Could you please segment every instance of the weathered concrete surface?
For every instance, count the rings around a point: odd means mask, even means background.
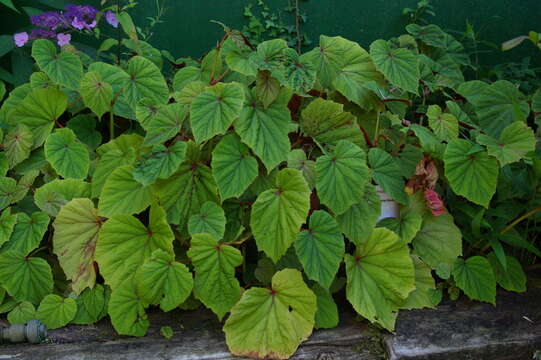
[[[303,343],[292,359],[299,360],[381,360],[387,350],[389,360],[417,359],[422,360],[531,360],[535,350],[541,350],[541,289],[531,288],[527,294],[504,293],[497,297],[497,306],[462,300],[455,303],[448,302],[433,310],[419,310],[400,313],[395,334],[384,335],[384,341],[364,324],[355,321],[353,313],[342,314],[340,326],[334,329],[315,331],[309,340]],[[133,338],[116,335],[109,322],[105,320],[93,326],[71,326],[49,332],[48,344],[30,345],[0,345],[0,360],[192,360],[239,359],[228,354],[220,324],[212,313],[205,311],[177,311],[169,313],[154,313],[150,315],[151,325],[147,337]],[[160,326],[172,326],[175,336],[168,341],[159,335]]]
[[[386,335],[385,340],[389,360],[404,360],[408,359],[423,360],[521,360],[531,360],[535,351],[541,349],[541,289],[531,288],[527,294],[505,293],[497,297],[497,306],[475,302],[462,301],[440,305],[437,310],[416,310],[400,313],[397,321],[396,334]]]
[[[142,338],[130,338],[116,335],[108,321],[103,321],[93,326],[77,326],[71,325],[65,328],[50,331],[48,336],[50,344],[29,345],[25,344],[4,346],[0,345],[0,360],[174,360],[209,360],[222,359],[227,360],[240,359],[229,354],[220,324],[214,315],[205,311],[161,313],[150,314],[151,326],[147,335]],[[329,360],[378,360],[380,356],[375,356],[364,350],[362,344],[373,341],[371,334],[361,331],[367,327],[353,321],[354,315],[344,315],[340,326],[334,329],[315,331],[311,338],[302,345],[292,359]],[[160,326],[171,326],[174,331],[173,339],[167,340],[159,335]]]

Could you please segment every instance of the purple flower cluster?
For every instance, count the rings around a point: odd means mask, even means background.
[[[96,27],[98,10],[89,5],[79,5],[69,4],[65,6],[64,11],[50,11],[30,17],[31,22],[36,28],[31,31],[30,36],[26,32],[14,34],[14,41],[17,47],[23,47],[30,39],[46,38],[44,39],[56,39],[59,46],[68,45],[72,39],[69,33],[74,31],[91,30]],[[118,25],[118,20],[115,13],[108,10],[105,14],[106,21],[112,26],[116,28]]]

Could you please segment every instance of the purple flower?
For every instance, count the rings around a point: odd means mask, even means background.
[[[70,4],[65,6],[65,12],[62,14],[67,23],[79,30],[86,29],[93,29],[96,25],[96,16],[98,12],[93,6],[87,5],[82,6]]]
[[[13,35],[14,39],[14,41],[17,47],[21,47],[25,45],[28,42],[29,38],[28,33],[24,32],[20,32],[22,33],[17,33]]]
[[[42,38],[49,39],[53,39],[56,37],[56,33],[54,31],[43,29],[33,29],[30,36],[33,39],[38,39]]]
[[[57,42],[59,46],[62,46],[67,45],[70,43],[71,39],[71,35],[69,34],[68,34],[61,33],[57,34]]]
[[[50,12],[45,12],[39,15],[31,16],[31,22],[33,25],[53,30],[62,25],[63,21],[61,16],[58,12],[48,11]]]
[[[105,14],[106,21],[112,26],[115,28],[117,28],[119,24],[119,22],[114,12],[109,10]]]
[[[76,17],[72,20],[71,24],[73,27],[79,30],[81,30],[85,28],[86,24],[83,20],[78,18],[79,17]]]

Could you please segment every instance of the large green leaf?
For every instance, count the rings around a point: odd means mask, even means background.
[[[454,139],[458,137],[459,132],[459,128],[458,119],[452,114],[446,113],[442,113],[441,108],[437,105],[429,105],[427,113],[429,125],[432,129],[438,138],[444,141],[449,141]]]
[[[481,133],[476,139],[478,143],[487,146],[488,154],[497,158],[502,166],[518,161],[523,158],[525,154],[535,150],[536,141],[533,130],[524,123],[520,122],[513,122],[513,123],[504,128],[500,135],[499,140]]]
[[[257,98],[260,100],[264,107],[268,107],[276,99],[279,94],[281,85],[279,81],[271,75],[271,71],[263,70],[258,72],[256,79],[256,90]]]
[[[141,298],[133,280],[129,278],[119,285],[117,288],[113,289],[109,303],[108,309],[111,322],[118,333],[122,335],[137,336],[144,336],[149,326],[149,322],[145,310],[146,304]]]
[[[208,83],[211,77],[206,75],[208,74],[203,74],[203,70],[195,66],[185,66],[176,72],[173,81],[173,89],[176,91],[180,91],[186,86],[192,82],[197,81],[203,81]]]
[[[312,280],[316,281],[326,289],[330,287],[334,279],[344,255],[345,251],[344,240],[337,223],[326,211],[319,210],[310,215],[309,228],[299,233],[294,243],[297,256],[302,264],[306,275]]]
[[[306,153],[301,149],[296,149],[291,151],[288,155],[287,163],[289,168],[300,170],[302,173],[311,190],[315,188],[316,184],[316,167],[315,161],[307,159]]]
[[[232,197],[239,197],[243,194],[258,175],[258,167],[257,160],[251,156],[248,147],[241,143],[237,135],[233,134],[229,134],[223,138],[214,149],[211,164],[213,176],[219,189],[222,201]]]
[[[92,288],[87,288],[80,294],[76,298],[77,308],[77,312],[72,322],[73,324],[88,325],[98,322],[103,317],[103,313],[107,311],[107,302],[105,289],[101,284],[97,284]]]
[[[237,83],[218,83],[199,94],[192,102],[190,110],[190,118],[191,126],[195,139],[198,143],[206,141],[216,135],[225,133],[239,115],[241,111],[244,100],[244,91],[242,86]]]
[[[20,190],[18,187],[15,179],[8,177],[0,177],[0,209],[4,209],[6,207],[10,204],[14,202],[15,193]]]
[[[410,50],[403,48],[393,48],[390,42],[383,40],[375,40],[370,47],[370,54],[374,63],[376,68],[383,73],[390,83],[410,92],[416,94],[418,93],[418,85],[420,78],[419,63],[418,59]]]
[[[372,173],[375,180],[390,197],[401,204],[407,204],[407,197],[404,190],[405,186],[401,169],[396,159],[386,152],[378,148],[371,148],[368,154],[368,161],[372,169]]]
[[[452,274],[457,286],[467,295],[472,299],[488,302],[495,305],[496,297],[496,280],[491,266],[486,258],[479,256],[474,256],[464,260],[460,258],[456,260],[452,273]]]
[[[129,77],[127,83],[122,92],[119,100],[125,102],[131,110],[130,117],[134,119],[134,113],[136,106],[141,99],[146,98],[161,104],[165,104],[169,97],[169,90],[166,82],[158,67],[148,59],[140,56],[133,56],[128,62],[126,71]],[[103,79],[107,82],[107,77]]]
[[[234,126],[236,131],[240,136],[243,142],[249,146],[253,151],[263,162],[269,172],[277,166],[280,162],[285,161],[290,150],[290,142],[288,136],[292,124],[290,112],[287,106],[291,93],[283,89],[276,100],[266,108],[258,101],[254,90],[246,94],[246,102],[239,118],[235,120]]]
[[[317,311],[315,315],[315,329],[326,328],[333,328],[337,326],[339,322],[338,308],[329,290],[324,289],[320,285],[316,283],[311,289],[316,296],[317,300]]]
[[[34,41],[32,48],[32,56],[36,61],[41,70],[47,74],[53,81],[70,89],[75,90],[79,89],[79,83],[83,75],[83,69],[81,59],[77,55],[67,51],[62,51],[58,54],[55,46],[51,41],[43,39],[38,39]]]
[[[148,259],[155,250],[160,249],[169,253],[173,253],[173,243],[174,235],[166,219],[164,209],[154,204],[150,209],[149,224],[148,228],[135,217],[127,215],[116,215],[109,219],[102,227],[100,231],[95,253],[95,258],[99,265],[101,274],[107,283],[114,291],[124,280],[133,278],[138,267]]]
[[[350,113],[343,111],[343,105],[329,100],[325,100],[321,98],[317,98],[308,105],[301,113],[301,129],[307,136],[315,138],[318,142],[335,146],[339,140],[347,140],[361,147],[366,145],[361,131],[357,123],[355,116]]]
[[[65,125],[74,132],[79,140],[88,146],[92,149],[96,149],[102,142],[102,137],[101,133],[96,130],[97,120],[93,115],[87,114],[84,114],[73,117]]]
[[[0,284],[5,288],[9,295],[20,301],[28,301],[34,304],[39,304],[43,297],[52,292],[53,286],[53,279],[51,269],[47,261],[41,258],[33,257],[28,257],[23,253],[15,250],[11,250],[4,253],[0,254]]]
[[[53,224],[55,230],[53,239],[54,251],[67,278],[72,281],[72,287],[76,294],[80,294],[86,287],[94,287],[96,276],[96,272],[94,266],[94,257],[99,231],[101,227],[102,221],[93,203],[90,199],[78,198],[71,201],[61,208]]]
[[[45,214],[41,212],[36,212],[29,216],[25,213],[19,213],[17,223],[14,228],[13,232],[10,239],[2,248],[2,252],[9,250],[16,250],[26,255],[38,247],[47,229],[49,222],[49,217]]]
[[[15,224],[17,223],[18,215],[16,214],[11,214],[11,208],[6,208],[0,216],[0,247],[9,240],[13,232]]]
[[[347,298],[359,314],[370,321],[378,324],[391,331],[393,330],[396,318],[396,311],[408,296],[415,288],[415,278],[414,267],[407,244],[391,231],[383,228],[377,228],[372,233],[369,239],[357,247],[355,256],[345,255],[347,279],[346,294]]]
[[[186,149],[187,147],[185,142],[179,141],[168,147],[161,145],[154,146],[150,152],[142,155],[140,160],[136,161],[133,173],[133,178],[137,181],[145,186],[153,184],[158,178],[165,179],[167,178],[177,171],[180,165],[185,159]]]
[[[101,193],[99,204],[100,215],[108,217],[118,214],[132,214],[140,212],[149,206],[154,198],[150,187],[143,185],[134,179],[133,174],[134,166],[126,165],[117,168],[107,179]]]
[[[499,168],[497,160],[491,157],[484,151],[475,152],[471,153],[475,145],[466,140],[460,139],[455,139],[449,143],[444,155],[445,175],[449,182],[451,187],[456,194],[466,197],[470,201],[488,208],[490,201],[496,190]]]
[[[48,294],[41,302],[37,310],[36,317],[49,329],[54,329],[62,327],[66,325],[75,317],[77,310],[77,305],[74,299],[70,298],[63,298],[54,294]]]
[[[368,52],[356,43],[350,42],[347,50],[343,54],[341,67],[336,77],[333,82],[334,87],[348,99],[365,109],[370,110],[379,104],[378,96],[364,86],[369,82],[375,82],[382,85],[384,82],[383,76],[377,70]]]
[[[418,309],[427,307],[430,308],[435,308],[439,301],[437,294],[435,282],[431,272],[431,268],[416,256],[412,254],[412,257],[415,269],[415,290],[410,293],[401,308],[406,309]]]
[[[235,267],[241,265],[243,261],[240,251],[231,246],[218,243],[209,233],[200,233],[193,236],[191,241],[191,245],[188,255],[191,259],[195,269],[196,274],[194,282],[194,295],[217,315],[220,320],[236,304],[240,297],[241,291],[239,283],[235,276]]]
[[[188,231],[192,236],[198,233],[209,233],[216,239],[221,239],[224,237],[226,224],[226,219],[224,211],[220,206],[213,202],[206,202],[201,207],[198,214],[195,214],[190,217],[188,224]]]
[[[488,254],[487,258],[491,265],[497,282],[501,287],[508,291],[523,292],[527,290],[526,285],[526,276],[519,261],[514,257],[510,256],[506,256],[507,269],[504,269],[494,252]]]
[[[391,217],[381,220],[378,224],[379,227],[385,227],[394,232],[405,242],[410,243],[414,238],[421,228],[422,223],[423,219],[420,215],[414,212],[405,212],[400,215],[400,218],[395,218]]]
[[[244,293],[241,299],[233,308],[223,328],[226,336],[226,342],[232,354],[240,356],[248,356],[258,358],[286,359],[292,356],[302,341],[306,340],[312,332],[317,305],[315,295],[305,284],[299,271],[292,269],[286,269],[276,273],[273,277],[271,289],[259,288],[251,288]]]
[[[84,104],[101,119],[103,114],[111,110],[113,98],[113,89],[111,85],[103,80],[101,75],[96,72],[87,72],[81,80],[80,87],[80,91]]]
[[[354,204],[359,202],[363,197],[365,186],[370,176],[369,170],[366,164],[366,156],[364,151],[357,146],[345,140],[340,140],[332,152],[318,158],[316,162],[316,188],[321,202],[333,210],[334,213],[339,214],[343,213]]]
[[[530,108],[525,97],[512,82],[501,80],[490,85],[481,93],[474,98],[467,98],[474,104],[479,120],[480,127],[490,136],[498,138],[505,127],[516,121],[525,122],[530,112]]]
[[[83,179],[87,177],[90,164],[89,153],[87,147],[79,141],[73,131],[68,128],[63,128],[57,130],[46,139],[45,146],[45,154],[46,158],[56,172],[64,178],[70,178]]]
[[[33,139],[33,149],[42,145],[54,126],[55,121],[63,114],[67,107],[67,97],[63,92],[50,88],[46,89],[33,89],[16,108],[13,112],[11,117],[13,122],[25,125],[32,131]]]
[[[425,215],[421,229],[415,237],[412,243],[416,253],[420,256],[422,260],[426,263],[433,269],[438,269],[438,267],[445,266],[451,269],[454,262],[462,253],[462,235],[460,229],[454,223],[453,218],[449,213],[445,213],[439,216]]]
[[[18,304],[7,316],[7,320],[12,324],[25,324],[29,321],[36,318],[36,311],[35,307],[31,303],[27,301],[23,301]]]
[[[13,167],[29,157],[33,143],[33,137],[32,133],[28,127],[22,124],[19,124],[9,131],[4,139],[3,146],[10,168],[14,168]]]
[[[173,103],[160,107],[155,115],[147,122],[143,126],[147,132],[145,137],[144,146],[157,145],[166,141],[174,137],[180,132],[185,119],[187,117],[189,110],[188,106],[177,103]]]
[[[359,202],[354,204],[343,213],[337,216],[336,219],[342,231],[346,236],[347,238],[358,246],[359,245],[367,240],[375,226],[381,213],[381,204],[379,196],[376,191],[375,187],[370,183],[365,184],[365,190],[362,198]]]
[[[153,252],[151,257],[138,269],[135,278],[139,295],[147,302],[151,304],[160,304],[160,308],[164,311],[170,311],[176,308],[187,299],[191,293],[193,285],[193,278],[188,268],[183,264],[176,262],[173,255],[162,250],[158,249]]]
[[[126,117],[133,117],[133,110],[128,103],[127,98],[120,96],[127,87],[130,80],[130,75],[121,68],[113,65],[101,62],[94,62],[89,65],[88,70],[90,72],[94,72],[99,74],[104,82],[110,84],[113,91],[114,101],[113,110],[114,114]]]
[[[283,169],[278,174],[276,180],[276,187],[265,191],[260,194],[252,207],[251,219],[250,222],[257,246],[260,251],[264,251],[275,263],[284,255],[295,239],[300,230],[301,225],[305,222],[310,206],[310,191],[300,171],[292,169]]]
[[[217,189],[209,167],[203,164],[195,163],[185,163],[180,166],[178,171],[169,178],[165,180],[158,180],[156,184],[157,193],[161,203],[167,211],[168,221],[171,223],[180,225],[181,229],[184,229],[191,215],[196,214],[204,203],[208,201],[218,202]]]
[[[36,190],[34,197],[35,204],[44,212],[48,215],[56,217],[61,207],[66,204],[71,200],[75,198],[91,198],[91,193],[90,184],[78,179],[56,179],[45,184]]]

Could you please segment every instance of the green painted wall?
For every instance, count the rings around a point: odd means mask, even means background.
[[[405,21],[401,14],[404,7],[414,7],[418,0],[301,0],[301,7],[309,16],[305,29],[316,44],[320,34],[339,35],[357,41],[366,48],[375,39],[392,37],[404,32]],[[234,28],[241,28],[246,22],[242,15],[243,9],[247,4],[256,0],[166,0],[169,10],[164,18],[164,23],[157,26],[155,34],[151,42],[159,48],[167,49],[177,56],[200,56],[211,48],[222,35],[220,27],[208,21],[219,20]],[[535,29],[541,32],[541,0],[433,0],[437,15],[433,21],[445,29],[464,30],[467,19],[480,34],[483,40],[498,43]],[[524,56],[540,58],[529,43],[510,53],[485,55],[484,61],[491,63],[506,61],[517,61]],[[140,22],[147,16],[155,13],[154,0],[143,0],[133,15]],[[266,0],[267,4],[276,9],[286,6],[289,0]]]

